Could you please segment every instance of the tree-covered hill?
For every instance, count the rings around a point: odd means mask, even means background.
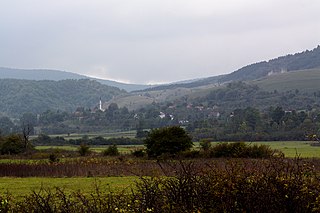
[[[20,115],[27,112],[40,113],[49,110],[53,110],[74,111],[78,107],[88,107],[92,108],[98,106],[100,97],[104,101],[108,101],[114,96],[126,93],[126,92],[117,88],[104,85],[94,81],[86,79],[78,80],[45,81],[22,80],[10,79],[0,79],[0,109],[1,113],[11,116]]]

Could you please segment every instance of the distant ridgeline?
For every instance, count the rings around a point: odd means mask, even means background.
[[[172,84],[155,87],[146,89],[145,91],[151,91],[168,89],[172,89],[180,87],[187,88],[191,88],[209,85],[210,84],[220,84],[233,81],[245,81],[258,79],[272,74],[301,70],[307,70],[316,68],[320,68],[320,45],[310,51],[308,50],[303,52],[279,57],[268,61],[264,61],[252,64],[241,68],[229,74],[211,77],[198,80],[187,83]]]
[[[40,69],[19,69],[0,67],[0,79],[9,79],[32,80],[51,80],[55,81],[71,79],[79,80],[80,79],[87,79],[94,80],[102,84],[123,89],[127,91],[139,90],[151,87],[150,85],[128,84],[109,80],[94,78],[70,72],[62,71],[58,70]]]

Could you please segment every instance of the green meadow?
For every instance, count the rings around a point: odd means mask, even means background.
[[[11,195],[15,198],[23,197],[24,196],[30,194],[31,191],[39,192],[41,189],[48,190],[53,190],[57,187],[65,191],[70,193],[80,191],[84,194],[93,192],[98,185],[99,190],[103,190],[112,192],[116,192],[128,190],[134,183],[139,178],[132,176],[126,176],[124,177],[82,177],[62,178],[32,177],[24,178],[8,177],[4,177],[0,178],[0,194],[2,195],[7,194]]]

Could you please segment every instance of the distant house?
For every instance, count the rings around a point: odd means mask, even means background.
[[[165,113],[161,112],[160,111],[159,117],[162,119],[166,117]]]

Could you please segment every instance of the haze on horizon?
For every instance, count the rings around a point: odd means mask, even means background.
[[[218,75],[228,73],[249,64],[264,60],[268,60],[279,56],[315,48],[320,42],[320,1],[314,0],[285,0],[281,1],[271,0],[227,0],[223,1],[213,0],[80,0],[49,1],[33,0],[11,0],[0,2],[0,67],[4,67],[32,69],[52,69],[63,70],[102,78],[134,83],[149,83],[170,82]]]

